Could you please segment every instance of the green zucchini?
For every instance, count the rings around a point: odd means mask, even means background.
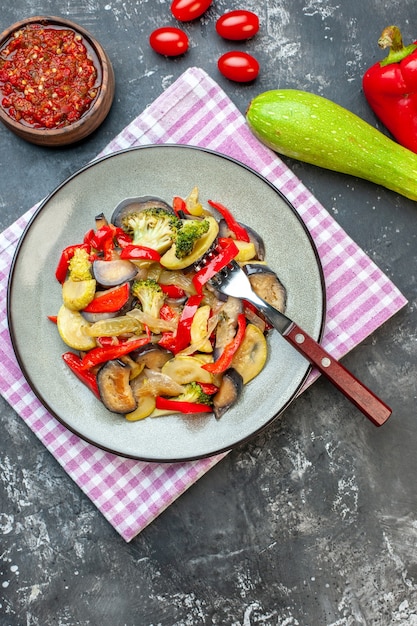
[[[260,94],[251,101],[246,113],[247,122],[253,133],[265,144],[280,154],[324,168],[365,179],[382,186],[413,200],[417,200],[417,154],[403,147],[353,113],[326,98],[304,91],[288,89],[266,91]]]

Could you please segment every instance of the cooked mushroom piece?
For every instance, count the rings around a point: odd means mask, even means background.
[[[257,260],[262,261],[265,259],[265,247],[264,242],[262,238],[255,230],[248,226],[244,224],[239,222],[240,225],[244,227],[247,232],[249,236],[250,241],[254,244],[256,252],[256,256]],[[219,237],[233,237],[233,233],[231,231],[228,227],[225,220],[222,218],[219,222]]]
[[[287,293],[285,288],[274,271],[266,265],[260,263],[250,262],[244,265],[244,269],[248,276],[255,293],[281,312],[285,312],[286,307]]]
[[[128,260],[118,259],[107,261],[98,259],[93,262],[93,271],[94,277],[99,284],[104,287],[110,287],[120,285],[133,279],[136,275],[138,270],[136,266]]]
[[[125,199],[116,205],[111,218],[111,222],[118,227],[122,227],[122,222],[125,217],[131,213],[135,213],[152,208],[162,208],[174,214],[173,208],[162,199],[157,197],[147,196],[141,196],[139,197],[133,197]]]
[[[118,360],[113,360],[105,363],[98,372],[97,377],[97,381],[101,399],[106,408],[114,413],[123,414],[132,412],[136,409],[137,403],[132,389],[129,382],[130,372],[130,367]]]
[[[213,410],[216,419],[220,419],[224,413],[236,403],[242,393],[243,385],[243,380],[241,375],[233,368],[229,368],[223,375],[220,387],[213,399]]]

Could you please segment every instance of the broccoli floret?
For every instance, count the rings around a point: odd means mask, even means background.
[[[132,295],[138,299],[144,312],[158,319],[160,311],[165,299],[165,295],[160,286],[155,280],[151,279],[137,280],[132,284],[131,291]]]
[[[208,232],[210,225],[209,221],[206,219],[201,220],[193,219],[182,220],[182,224],[177,232],[175,242],[175,254],[178,259],[181,259],[191,254],[193,250],[196,241]]]
[[[189,402],[203,404],[211,405],[212,401],[211,396],[205,393],[199,383],[193,382],[184,385],[184,393],[170,399],[181,402]]]
[[[92,265],[88,254],[86,250],[82,248],[76,248],[73,257],[70,259],[68,269],[69,267],[69,278],[74,281],[83,281],[92,279],[92,270],[91,272]]]
[[[132,236],[134,244],[149,247],[161,254],[167,250],[172,244],[176,236],[177,231],[181,224],[180,220],[176,216],[165,209],[161,208],[150,208],[136,213],[132,213],[126,216],[122,221],[122,226],[125,231]]]

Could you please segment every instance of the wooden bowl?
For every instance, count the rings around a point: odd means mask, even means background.
[[[69,20],[60,17],[42,16],[36,16],[17,22],[0,35],[0,52],[17,31],[28,25],[39,24],[46,27],[69,29],[82,37],[89,57],[93,62],[97,72],[97,94],[88,108],[79,119],[65,126],[53,128],[36,127],[23,121],[18,121],[9,115],[2,103],[4,96],[2,88],[4,83],[0,83],[0,121],[15,134],[31,143],[46,146],[58,147],[81,141],[97,129],[104,120],[109,112],[114,98],[115,82],[113,69],[108,55],[95,38],[85,29]]]

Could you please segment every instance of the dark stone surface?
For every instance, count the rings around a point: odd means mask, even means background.
[[[370,183],[287,160],[297,175],[409,299],[409,305],[344,359],[344,363],[391,404],[395,414],[384,428],[377,430],[323,379],[315,383],[265,433],[234,452],[201,479],[133,541],[126,545],[4,400],[0,400],[0,624],[7,626],[92,625],[130,626],[251,625],[310,626],[417,625],[417,515],[416,394],[417,362],[416,321],[417,282],[416,277],[417,219],[416,204]],[[218,81],[243,113],[253,95],[274,87],[294,87],[325,95],[377,126],[361,90],[361,77],[367,67],[383,56],[375,44],[382,29],[394,21],[401,27],[406,43],[417,37],[415,1],[352,0],[338,4],[323,0],[216,1],[202,19],[184,26],[191,39],[190,52],[182,58],[169,60],[155,55],[148,46],[148,34],[158,26],[175,23],[169,13],[170,0],[81,0],[63,3],[56,0],[16,0],[1,9],[0,30],[27,15],[65,15],[87,28],[106,46],[116,72],[117,92],[112,112],[101,128],[83,144],[54,152],[27,144],[0,127],[0,225],[2,230],[89,160],[189,66],[201,66]],[[261,19],[261,32],[253,41],[235,45],[219,39],[214,30],[215,19],[224,12],[236,8],[254,9]],[[216,61],[222,52],[236,47],[255,53],[263,71],[254,85],[229,83],[217,73]]]

